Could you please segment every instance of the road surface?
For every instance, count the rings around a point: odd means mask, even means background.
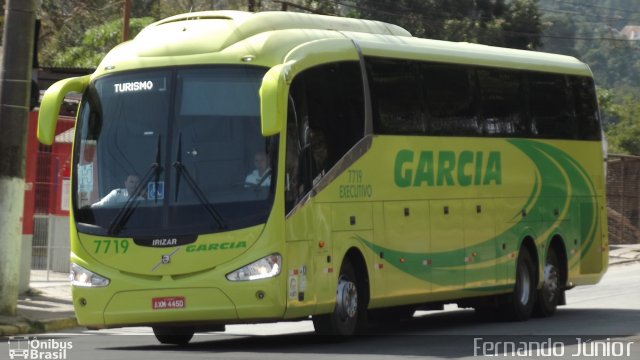
[[[532,319],[526,322],[489,322],[478,319],[472,310],[461,310],[451,306],[440,312],[418,312],[412,320],[393,325],[378,326],[371,330],[371,334],[357,336],[347,341],[339,342],[316,336],[310,321],[270,324],[228,326],[225,333],[196,334],[190,345],[183,348],[158,344],[149,328],[132,328],[91,331],[80,329],[37,336],[39,358],[51,358],[55,352],[59,359],[98,360],[127,359],[146,360],[175,359],[179,360],[202,359],[297,359],[311,360],[322,359],[475,359],[491,355],[503,358],[538,359],[548,358],[585,359],[615,358],[640,359],[640,263],[612,266],[601,282],[596,285],[575,288],[567,293],[568,305],[560,308],[554,317],[545,319]],[[0,358],[9,358],[9,345],[3,341],[0,345]]]

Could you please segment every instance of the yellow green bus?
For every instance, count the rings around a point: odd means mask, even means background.
[[[59,105],[68,92],[82,93],[75,134],[71,199],[71,248],[73,301],[79,323],[90,328],[150,326],[161,343],[186,344],[196,331],[221,331],[228,324],[312,319],[317,333],[348,336],[362,329],[370,319],[410,317],[416,309],[438,309],[449,302],[515,320],[552,315],[565,301],[565,289],[598,282],[607,268],[604,149],[593,79],[588,66],[568,56],[415,38],[398,26],[379,22],[296,13],[215,11],[179,15],[151,24],[134,39],[111,50],[92,75],[62,80],[46,91],[41,106],[37,137],[47,145],[53,141]]]

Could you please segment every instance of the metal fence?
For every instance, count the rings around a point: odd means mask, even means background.
[[[631,244],[640,243],[640,157],[636,156],[616,155],[609,155],[609,159],[607,163],[607,197],[609,240],[610,244]]]
[[[57,216],[36,214],[34,217],[34,230],[32,246],[32,264],[31,266],[33,270],[43,270],[59,272],[69,272],[69,267],[70,247],[68,233],[68,218]]]
[[[51,214],[52,203],[56,198],[55,176],[57,169],[51,165],[54,157],[51,146],[39,145],[37,153],[37,162],[34,186],[35,195],[33,211],[33,232],[31,254],[31,270],[43,270],[36,272],[39,281],[48,281],[56,273],[68,273],[70,266],[69,259],[70,253],[68,216]]]

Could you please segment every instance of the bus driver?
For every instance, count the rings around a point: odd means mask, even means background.
[[[254,160],[256,169],[246,176],[245,181],[245,187],[254,186],[262,186],[266,187],[270,186],[271,174],[271,168],[269,167],[269,163],[267,155],[263,152],[257,152]]]
[[[99,201],[91,205],[91,207],[98,207],[109,206],[114,205],[120,203],[125,203],[129,199],[130,195],[134,193],[140,182],[140,178],[136,175],[132,174],[128,175],[124,183],[125,188],[120,188],[112,190],[112,191]],[[144,197],[138,195],[134,200],[144,200]]]

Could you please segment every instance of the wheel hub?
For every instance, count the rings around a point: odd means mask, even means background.
[[[544,277],[543,294],[548,302],[552,302],[557,292],[559,286],[559,282],[558,269],[552,264],[546,264],[544,271]]]
[[[525,270],[526,271],[520,271],[519,276],[520,287],[519,292],[520,292],[519,297],[521,304],[527,304],[531,295],[530,293],[531,289],[531,281],[529,272]]]
[[[358,302],[356,285],[352,282],[346,279],[341,278],[338,285],[337,292],[337,301],[336,306],[338,315],[339,315],[341,320],[345,320],[355,318],[357,313]]]

